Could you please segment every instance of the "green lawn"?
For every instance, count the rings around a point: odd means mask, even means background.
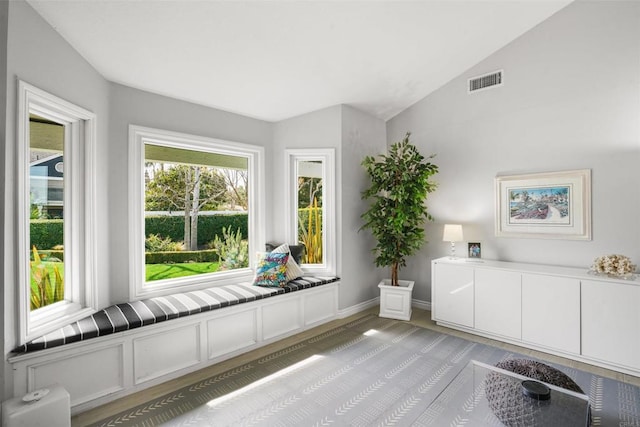
[[[201,263],[187,263],[165,264],[148,264],[145,266],[146,270],[146,281],[151,281],[172,278],[194,275],[205,273],[209,273],[217,271],[219,263],[215,262],[203,262]]]

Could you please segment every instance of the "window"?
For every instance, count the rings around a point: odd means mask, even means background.
[[[95,296],[94,257],[94,178],[92,173],[95,139],[95,114],[23,82],[19,82],[18,141],[18,234],[20,342],[23,343],[89,314],[96,308]]]
[[[130,126],[131,207],[130,211],[132,267],[131,299],[234,282],[241,278],[248,281],[253,273],[254,253],[264,245],[264,206],[261,185],[263,149],[256,146],[136,126]]]
[[[285,158],[287,182],[286,211],[285,217],[288,242],[303,243],[306,248],[306,253],[302,263],[302,268],[310,273],[325,274],[335,274],[336,245],[335,224],[334,149],[287,149],[285,153]]]

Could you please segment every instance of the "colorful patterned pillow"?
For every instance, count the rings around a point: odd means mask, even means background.
[[[284,243],[273,250],[271,253],[286,253],[290,255],[286,265],[287,268],[286,273],[287,282],[294,280],[304,275],[304,271],[300,268],[292,255],[288,244]]]
[[[287,283],[286,270],[287,272],[286,265],[289,258],[289,253],[267,253],[258,263],[256,269],[256,276],[254,280],[253,285],[268,287],[279,287],[283,286]]]

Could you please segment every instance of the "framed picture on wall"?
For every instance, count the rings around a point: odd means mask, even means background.
[[[481,243],[479,242],[469,242],[468,245],[468,257],[471,258],[481,258]]]
[[[506,176],[498,176],[495,180],[496,205],[495,236],[585,240],[591,240],[591,171],[587,169],[556,172]]]

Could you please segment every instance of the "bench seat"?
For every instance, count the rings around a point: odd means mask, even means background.
[[[233,305],[240,304],[282,294],[289,293],[338,281],[339,277],[316,277],[306,276],[294,280],[279,288],[260,287],[245,283],[208,288],[203,290],[180,293],[110,306],[76,322],[37,338],[16,348],[13,353],[22,353],[51,348],[66,344],[103,336],[190,315],[209,311]]]

